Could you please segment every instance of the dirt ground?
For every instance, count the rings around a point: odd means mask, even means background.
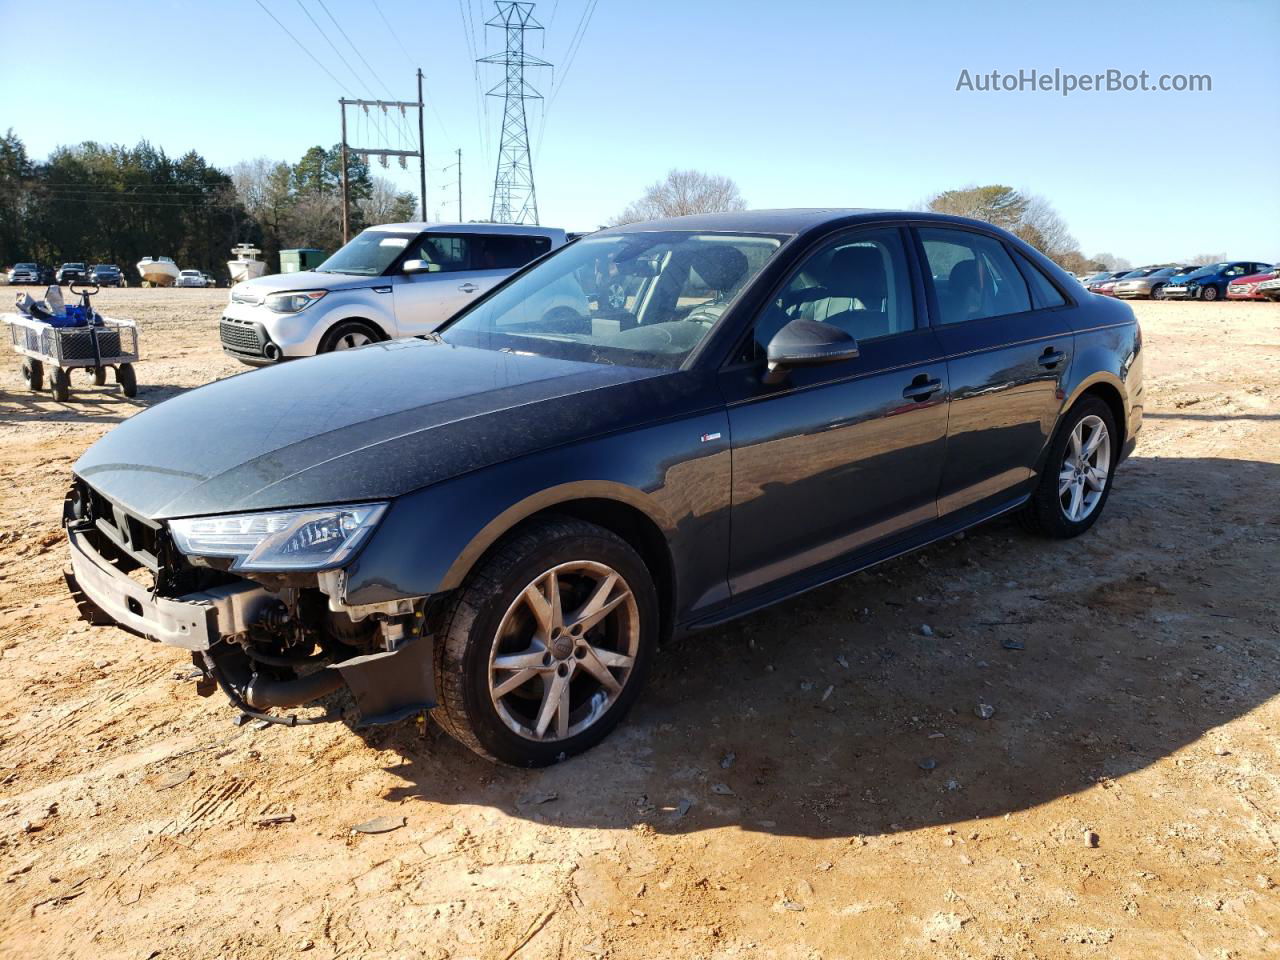
[[[1280,955],[1280,304],[1137,303],[1146,338],[1147,418],[1135,457],[1122,468],[1104,517],[1089,535],[1064,544],[1035,540],[1005,520],[662,651],[647,692],[628,721],[596,751],[541,773],[486,764],[434,729],[407,724],[361,736],[340,723],[302,729],[236,727],[222,697],[197,698],[180,652],[78,621],[60,578],[65,554],[57,518],[71,462],[112,424],[180,390],[240,371],[219,353],[215,323],[226,291],[129,290],[103,292],[99,308],[141,321],[144,353],[136,402],[78,377],[70,404],[25,392],[12,356],[0,374],[0,957],[178,958],[731,958],[1248,958]],[[381,816],[404,826],[380,835],[353,834],[351,827]]]

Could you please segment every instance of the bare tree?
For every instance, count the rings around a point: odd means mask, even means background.
[[[1118,257],[1108,252],[1102,252],[1094,255],[1093,260],[1100,265],[1099,269],[1115,272],[1118,271],[1132,269],[1132,263],[1127,259],[1122,257]]]
[[[1218,263],[1227,260],[1226,253],[1220,252],[1218,253],[1199,254],[1185,259],[1184,263],[1188,265],[1201,266]]]
[[[651,184],[641,198],[631,204],[613,220],[614,225],[660,218],[705,213],[744,210],[747,205],[734,181],[730,178],[700,171],[671,169],[663,180]]]
[[[398,191],[392,182],[382,177],[372,177],[369,197],[359,200],[357,204],[365,223],[372,225],[410,221],[414,219],[417,208],[413,194]]]
[[[1014,231],[1020,238],[1034,246],[1056,261],[1061,262],[1061,258],[1074,251],[1078,253],[1076,240],[1071,234],[1065,221],[1044,197],[1036,195],[1024,195],[1025,203],[1020,222]]]

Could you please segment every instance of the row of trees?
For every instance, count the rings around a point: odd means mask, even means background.
[[[987,185],[943,191],[928,198],[923,205],[924,209],[987,221],[1008,230],[1039,249],[1069,272],[1078,273],[1126,269],[1131,266],[1128,260],[1105,252],[1087,256],[1081,252],[1065,221],[1045,198],[1019,191],[1004,185]],[[611,220],[614,225],[644,220],[692,214],[744,210],[748,206],[736,184],[731,178],[695,170],[672,169],[663,179],[648,186],[643,195]],[[1188,258],[1187,263],[1207,263],[1223,258],[1220,254]]]
[[[87,143],[56,148],[44,162],[33,161],[12,129],[0,141],[0,265],[27,260],[50,264],[70,261],[116,263],[126,270],[146,255],[172,256],[182,268],[200,269],[225,278],[230,248],[238,242],[255,243],[271,259],[281,249],[309,246],[331,251],[341,244],[341,164],[339,147],[312,147],[294,165],[262,158],[237,164],[228,174],[192,151],[175,160],[145,141],[133,147]],[[367,163],[353,155],[348,161],[352,232],[368,224],[413,219],[417,210],[412,194],[398,192],[389,181],[371,176]]]

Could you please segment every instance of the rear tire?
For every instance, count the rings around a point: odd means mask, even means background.
[[[131,363],[122,363],[116,367],[116,380],[122,390],[123,395],[127,398],[134,398],[137,393],[137,385],[136,374]]]
[[[60,402],[65,402],[69,399],[70,387],[70,374],[65,368],[56,367],[51,371],[50,382],[53,399]]]
[[[573,518],[535,520],[499,544],[466,580],[438,616],[436,625],[435,672],[438,705],[432,714],[446,732],[484,758],[518,766],[544,766],[594,747],[618,724],[640,692],[658,641],[659,605],[654,583],[642,559],[630,545],[606,529]],[[593,620],[593,602],[606,610]]]
[[[1164,284],[1157,284],[1153,286],[1151,293],[1151,298],[1155,300],[1164,300]]]
[[[1088,530],[1101,514],[1111,489],[1120,450],[1119,436],[1111,409],[1099,396],[1087,395],[1077,402],[1060,421],[1051,443],[1038,483],[1020,517],[1025,527],[1034,533],[1054,539],[1072,538]],[[1074,444],[1079,444],[1084,457],[1077,457]],[[1090,457],[1088,448],[1091,443],[1096,444]],[[1100,435],[1096,432],[1099,424],[1104,432]]]
[[[97,367],[92,369],[93,381],[96,386],[105,386],[107,379],[105,367]]]
[[[327,332],[322,341],[318,352],[322,353],[355,348],[379,341],[384,339],[374,327],[366,322],[354,320],[347,320],[340,322]]]

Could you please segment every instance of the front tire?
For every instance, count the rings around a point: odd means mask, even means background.
[[[54,367],[50,374],[50,383],[53,399],[60,402],[65,402],[69,399],[70,389],[70,376],[68,370],[60,367]]]
[[[340,350],[352,349],[382,340],[383,338],[374,327],[362,321],[347,320],[340,322],[327,332],[322,341],[318,352],[325,353]]]
[[[1120,450],[1119,437],[1110,407],[1100,397],[1089,395],[1078,401],[1062,419],[1051,442],[1045,464],[1036,487],[1022,513],[1023,524],[1033,532],[1050,538],[1063,539],[1077,536],[1089,529],[1097,520],[1109,495]]]
[[[115,368],[116,380],[126,398],[134,398],[137,393],[137,386],[136,373],[131,363],[122,363]]]
[[[24,375],[30,390],[37,392],[43,389],[44,373],[44,366],[41,361],[30,358],[25,358],[22,365]]]
[[[642,559],[630,545],[606,529],[573,518],[531,522],[498,546],[464,582],[441,615],[436,632],[435,671],[438,705],[433,714],[446,732],[483,757],[518,766],[543,766],[594,747],[618,724],[640,692],[658,641],[659,604],[653,581]]]
[[[1151,298],[1155,300],[1165,300],[1164,291],[1164,284],[1157,284],[1153,286],[1151,293]]]
[[[1220,294],[1217,288],[1213,286],[1206,286],[1201,289],[1201,299],[1207,302],[1213,302],[1219,299]]]

